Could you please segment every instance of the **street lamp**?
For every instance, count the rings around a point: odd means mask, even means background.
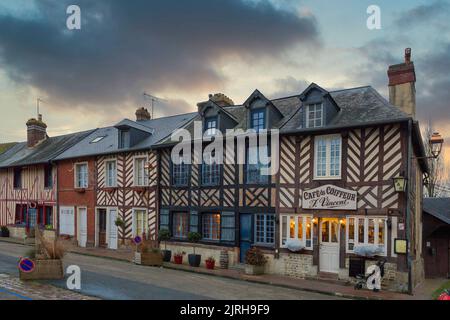
[[[396,192],[405,192],[406,190],[407,180],[406,178],[402,176],[398,176],[393,178],[394,187]]]
[[[440,134],[436,132],[435,131],[429,141],[431,149],[431,153],[434,158],[438,158],[442,150],[442,147],[444,140]]]

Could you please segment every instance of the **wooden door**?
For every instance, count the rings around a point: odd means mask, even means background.
[[[106,224],[107,226],[106,220],[107,218],[105,209],[99,209],[98,214],[98,232],[99,246],[102,247],[106,247]]]
[[[87,212],[86,208],[79,208],[78,211],[78,242],[80,247],[86,247],[87,239]]]

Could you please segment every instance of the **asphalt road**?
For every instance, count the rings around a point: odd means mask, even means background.
[[[241,300],[275,299],[286,300],[321,300],[338,299],[337,297],[261,284],[257,284],[244,281],[230,279],[175,270],[134,265],[126,262],[74,254],[68,254],[64,259],[65,266],[72,265],[78,265],[81,269],[81,289],[80,293],[101,298],[114,300],[118,299],[125,300],[151,300],[155,299],[172,300],[206,300],[210,299]],[[17,263],[19,257],[25,254],[28,248],[22,245],[0,242],[0,274],[3,273],[18,276]],[[59,281],[41,281],[66,289],[66,280]],[[0,299],[2,294],[0,289]]]

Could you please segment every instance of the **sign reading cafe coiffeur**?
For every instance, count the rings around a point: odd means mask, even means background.
[[[344,189],[336,186],[330,185],[326,185],[313,189],[307,190],[303,192],[303,198],[302,205],[303,209],[317,209],[340,210],[357,210],[357,193],[356,191]]]

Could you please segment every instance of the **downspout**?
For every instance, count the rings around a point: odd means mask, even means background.
[[[411,161],[413,156],[412,153],[412,118],[408,122],[408,141],[407,164],[407,177],[408,181],[406,189],[406,237],[408,245],[407,252],[407,257],[408,279],[408,294],[413,295],[412,276],[412,270],[410,250],[411,245],[410,238],[411,227],[410,218],[411,214],[410,209],[410,193],[409,191],[411,183]]]

